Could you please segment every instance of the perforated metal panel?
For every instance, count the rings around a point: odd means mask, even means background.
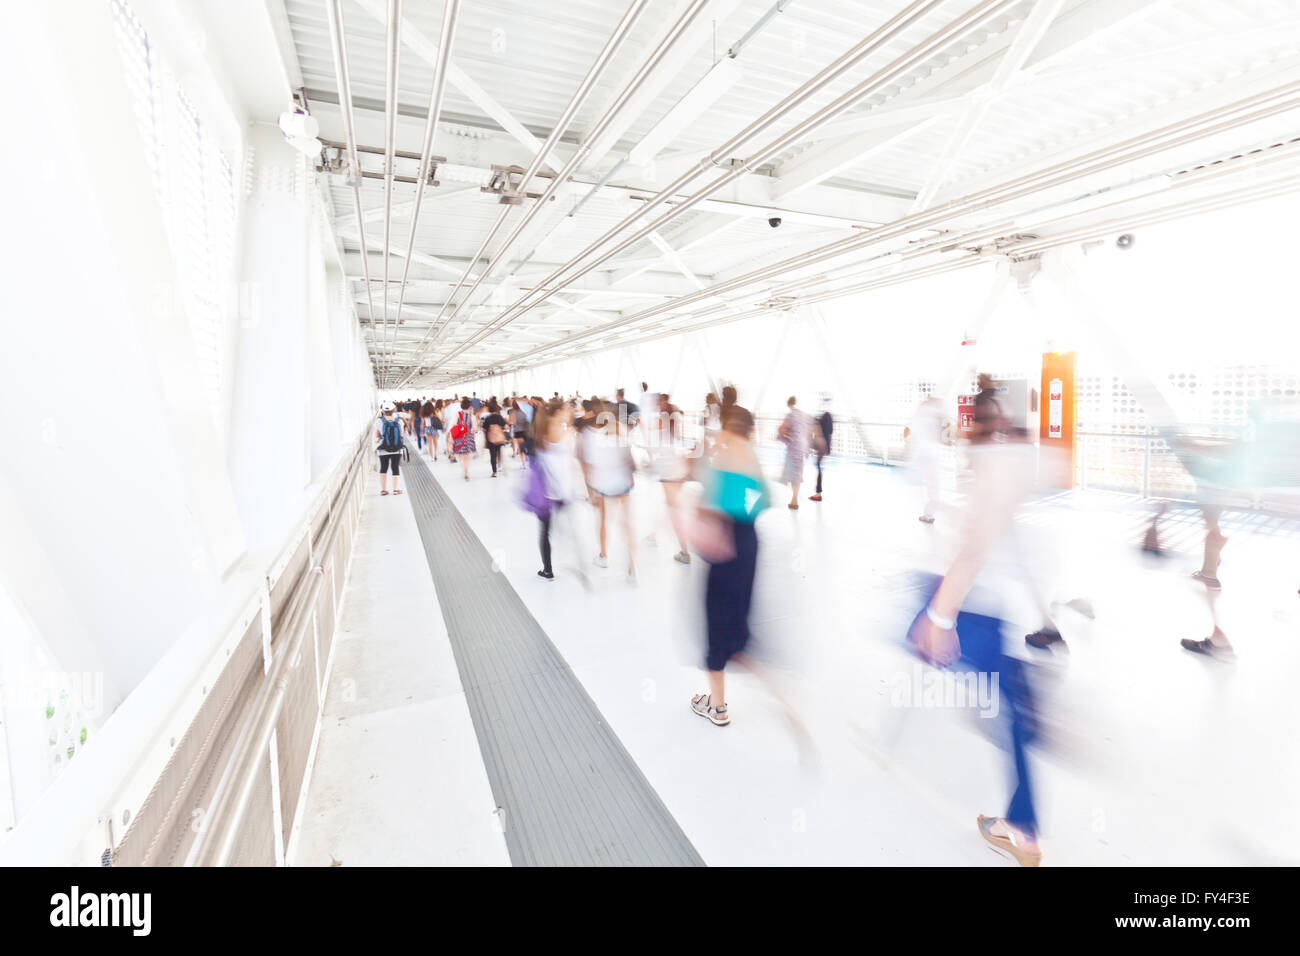
[[[260,616],[255,616],[180,742],[179,740],[169,762],[113,853],[114,865],[180,865],[204,819],[216,780],[214,776],[227,758],[238,716],[254,697],[262,672],[262,633]]]
[[[292,674],[276,729],[283,839],[287,842],[294,818],[306,770],[308,756],[320,709],[316,662],[316,645],[309,631],[303,641],[299,662]],[[329,602],[329,590],[323,590],[319,593]]]
[[[274,866],[276,862],[275,839],[272,792],[269,760],[263,759],[255,782],[252,799],[239,834],[229,866]]]
[[[272,585],[270,591],[270,600],[273,642],[279,638],[281,629],[283,614],[286,609],[289,599],[308,565],[309,555],[308,541],[304,535],[282,572]]]

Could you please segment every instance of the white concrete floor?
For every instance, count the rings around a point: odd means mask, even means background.
[[[295,865],[510,865],[507,850],[423,547],[407,495],[381,497],[377,475],[370,474],[338,630],[317,753]]]
[[[572,549],[557,541],[556,581],[538,579],[537,521],[518,506],[519,464],[507,455],[504,476],[490,481],[486,455],[478,456],[465,483],[458,465],[422,456],[566,659],[705,860],[711,864],[1011,864],[979,840],[974,817],[1002,813],[1009,796],[1009,759],[968,711],[894,707],[890,691],[915,668],[901,641],[917,598],[907,589],[908,571],[935,566],[946,517],[933,529],[917,523],[918,495],[899,471],[848,464],[831,466],[824,503],[807,502],[815,472],[809,467],[798,513],[783,508],[783,486],[773,484],[778,504],[760,519],[761,557],[754,616],[755,641],[814,734],[816,754],[801,753],[778,705],[753,677],[728,676],[733,725],[718,729],[690,712],[689,695],[703,690],[702,563],[677,565],[658,484],[641,474],[634,495],[639,540],[657,523],[658,547],[640,546],[639,586],[626,583],[626,548],[614,532],[608,570],[591,566],[596,547],[589,506],[574,509],[585,525],[580,557],[592,589],[578,583]],[[1300,862],[1300,779],[1295,742],[1300,725],[1293,681],[1300,659],[1300,538],[1293,531],[1229,529],[1219,613],[1241,659],[1228,666],[1182,651],[1177,640],[1210,633],[1205,598],[1187,578],[1200,556],[1183,552],[1156,568],[1143,562],[1134,547],[1144,511],[1132,499],[1088,492],[1028,508],[1022,522],[1049,561],[1058,599],[1090,598],[1096,621],[1062,610],[1059,620],[1070,654],[1045,655],[1022,647],[1019,635],[1038,626],[1029,612],[1010,642],[1014,652],[1045,662],[1056,676],[1047,708],[1053,745],[1032,754],[1046,865],[1263,864]],[[1178,518],[1173,539],[1200,547],[1191,519]],[[387,666],[403,667],[396,649]]]

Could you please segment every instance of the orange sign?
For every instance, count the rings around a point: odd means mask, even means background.
[[[1055,487],[1072,488],[1075,482],[1076,410],[1076,353],[1044,353],[1042,363],[1041,393],[1045,400],[1040,403],[1040,472],[1045,483]]]

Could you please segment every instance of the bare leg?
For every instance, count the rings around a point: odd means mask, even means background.
[[[1202,509],[1207,531],[1204,548],[1204,557],[1201,572],[1205,577],[1217,579],[1217,571],[1220,563],[1221,553],[1227,541],[1226,537],[1222,535],[1218,520],[1221,510],[1216,507],[1206,507]]]
[[[726,706],[725,691],[725,671],[721,670],[715,671],[711,670],[707,672],[711,705],[716,708]]]
[[[792,495],[790,505],[797,507],[798,503],[798,498],[800,483],[792,483],[791,486]]]
[[[1145,535],[1143,543],[1143,550],[1152,554],[1160,554],[1161,550],[1159,542],[1159,524],[1168,509],[1168,502],[1161,502],[1153,516],[1152,521]]]
[[[1228,539],[1222,534],[1219,524],[1220,507],[1204,507],[1202,511],[1207,530],[1204,548],[1204,557],[1201,572],[1203,576],[1216,580],[1222,551]],[[1217,614],[1217,592],[1207,590],[1206,595],[1213,627],[1210,639],[1215,645],[1230,647],[1230,643],[1220,626]]]
[[[463,453],[458,456],[460,461],[465,479],[469,479],[469,470],[471,455],[467,453]]]
[[[607,556],[606,546],[607,530],[606,526],[607,508],[606,500],[604,496],[598,496],[596,500],[596,506],[599,513],[599,555],[603,558]]]
[[[380,474],[381,492],[387,492],[387,484],[388,476],[386,472]]]
[[[635,574],[636,557],[635,548],[635,539],[633,525],[633,519],[629,495],[621,495],[619,499],[625,536],[627,541],[629,557],[629,574]]]
[[[766,669],[759,666],[749,654],[739,653],[730,658],[733,662],[756,677],[781,706],[785,713],[800,749],[806,756],[810,756],[813,751],[811,735],[778,683]]]
[[[686,538],[684,519],[679,504],[681,484],[674,482],[663,482],[663,487],[671,525],[679,545],[679,550],[683,553],[689,553]]]

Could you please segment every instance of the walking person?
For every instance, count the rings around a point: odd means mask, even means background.
[[[438,456],[440,438],[444,429],[442,417],[444,404],[443,400],[439,399],[432,403],[429,419],[429,433],[428,452],[431,460],[436,460]]]
[[[798,510],[798,494],[802,479],[805,458],[808,454],[810,425],[809,417],[797,407],[797,398],[791,395],[787,401],[788,411],[786,416],[778,430],[778,439],[784,443],[786,448],[784,468],[780,479],[781,483],[789,485],[791,489],[791,499],[787,507],[792,510]]]
[[[599,516],[599,552],[594,563],[600,568],[608,567],[607,536],[611,509],[619,509],[628,549],[628,582],[634,584],[636,580],[636,552],[629,496],[633,487],[634,465],[629,444],[627,418],[615,404],[601,404],[593,422],[583,429],[583,458],[586,480]]]
[[[817,478],[815,492],[809,499],[818,502],[822,501],[823,481],[823,460],[830,454],[833,429],[833,416],[830,410],[830,396],[824,395],[822,399],[822,412],[816,422],[816,427],[812,433],[816,462]]]
[[[391,470],[393,481],[393,495],[403,494],[399,487],[400,463],[404,437],[403,423],[392,402],[385,402],[381,408],[381,416],[376,423],[375,436],[378,441],[377,451],[380,465],[381,496],[388,496],[388,475]]]
[[[424,439],[424,447],[429,448],[429,452],[431,459],[433,456],[432,449],[433,433],[434,435],[432,424],[434,408],[433,399],[425,398],[422,402],[420,413],[421,417],[421,429]]]
[[[487,415],[483,416],[481,423],[484,433],[484,440],[488,450],[492,478],[497,477],[501,454],[501,450],[507,442],[507,424],[495,397],[491,397],[486,405]]]
[[[714,392],[710,392],[706,395],[702,417],[704,437],[704,449],[707,454],[716,444],[721,428],[721,405],[717,396]]]
[[[683,486],[690,476],[681,424],[682,418],[680,410],[672,405],[668,394],[664,393],[653,397],[649,401],[658,411],[653,417],[643,417],[646,427],[651,461],[664,495],[670,523],[679,546],[673,560],[683,564],[690,564],[685,519],[681,510],[681,494]]]
[[[528,504],[539,519],[539,548],[543,566],[537,575],[547,580],[554,580],[551,534],[557,518],[571,511],[574,494],[574,436],[561,406],[553,404],[536,410],[533,418],[534,434],[533,462],[528,474],[529,487]],[[586,582],[579,560],[579,575]]]
[[[944,425],[941,401],[931,396],[918,406],[909,430],[909,456],[913,476],[923,491],[923,506],[919,521],[926,524],[933,524],[940,497],[940,472],[942,461],[942,436]]]
[[[470,398],[463,398],[460,403],[460,409],[455,413],[454,422],[449,431],[452,452],[461,465],[464,479],[468,482],[470,461],[476,452],[475,433],[477,425]]]
[[[999,708],[1009,721],[1014,782],[1011,800],[1003,817],[977,816],[977,826],[982,838],[1024,866],[1035,867],[1041,862],[1036,813],[1026,753],[1035,720],[1027,664],[1004,651],[1004,599],[996,586],[998,562],[992,560],[996,548],[1008,539],[1017,508],[1031,487],[1036,455],[1022,428],[1005,443],[986,440],[973,442],[969,450],[972,478],[965,511],[967,516],[956,557],[942,578],[936,578],[927,590],[930,598],[909,629],[908,639],[924,660],[943,669],[962,661],[999,693]],[[1023,559],[1004,561],[1003,568],[1015,568]]]
[[[707,646],[705,661],[709,691],[691,697],[691,711],[722,727],[732,722],[726,695],[725,668],[731,661],[759,677],[781,702],[797,731],[801,727],[788,704],[765,674],[745,652],[751,636],[748,622],[757,568],[759,543],[754,524],[770,500],[752,440],[754,421],[749,410],[733,405],[724,413],[718,445],[704,473],[704,491],[695,522],[697,551],[710,564],[705,595]]]
[[[512,405],[508,418],[514,453],[522,465],[525,458],[525,442],[527,433],[528,421],[519,398],[511,398]]]

